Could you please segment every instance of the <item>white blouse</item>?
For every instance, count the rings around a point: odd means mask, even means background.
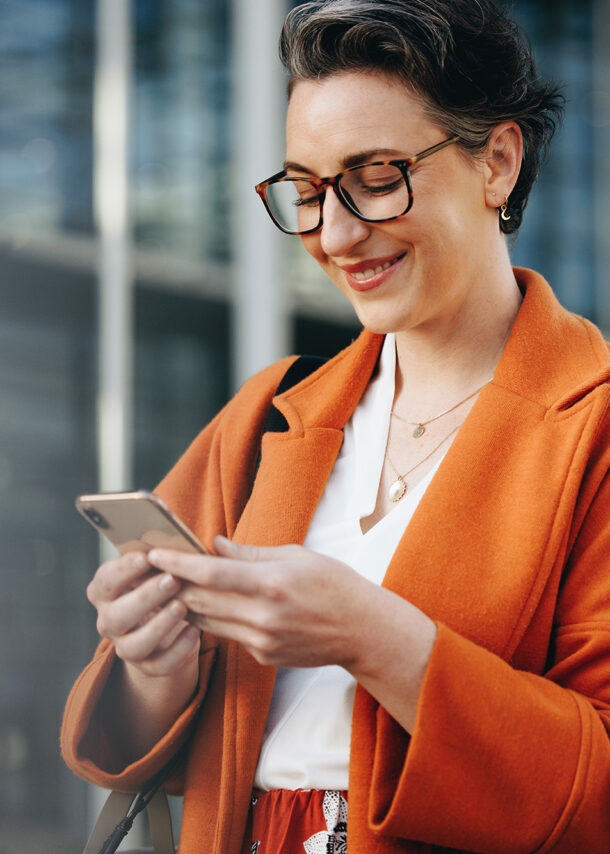
[[[387,335],[380,358],[380,368],[344,430],[344,441],[304,542],[305,547],[344,562],[374,583],[380,584],[399,541],[440,462],[382,519],[367,532],[362,532],[360,520],[371,515],[375,507],[387,440],[395,388],[396,349],[394,335]],[[347,790],[351,719],[355,686],[354,678],[339,665],[310,668],[279,668],[255,778],[255,786],[262,790],[285,788]]]

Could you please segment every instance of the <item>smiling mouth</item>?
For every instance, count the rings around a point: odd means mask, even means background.
[[[375,276],[378,275],[388,269],[399,261],[401,256],[400,256],[390,261],[387,261],[382,264],[369,268],[365,270],[351,273],[352,278],[360,282],[365,282],[371,279]]]

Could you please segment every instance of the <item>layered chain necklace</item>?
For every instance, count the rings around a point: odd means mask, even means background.
[[[448,433],[435,447],[412,467],[401,475],[393,463],[386,448],[385,457],[396,477],[388,489],[388,498],[393,503],[398,503],[404,496],[408,489],[406,477],[434,455],[461,427],[463,422],[461,422]],[[409,421],[391,410],[391,415],[404,423],[415,428],[412,433],[412,438],[419,439],[426,432],[426,426],[432,423],[454,411],[477,395],[491,380],[491,377],[481,386],[454,405],[429,419],[417,422]]]
[[[442,417],[452,412],[477,395],[491,380],[491,378],[482,385],[466,397],[447,409],[427,420],[414,422],[406,419],[399,415],[392,409],[390,414],[397,419],[415,428],[412,433],[412,437],[417,439],[423,436],[426,431],[426,426],[436,421]]]
[[[400,474],[392,462],[386,449],[385,456],[396,477],[388,489],[388,498],[393,503],[397,503],[403,498],[407,491],[407,486],[406,477],[435,454],[449,438],[455,434],[461,426],[460,423],[448,434],[423,458],[403,474]]]

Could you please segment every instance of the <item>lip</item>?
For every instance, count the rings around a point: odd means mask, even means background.
[[[406,253],[375,259],[367,259],[356,264],[343,265],[339,267],[345,275],[348,284],[355,292],[366,292],[379,287],[393,274],[397,266],[404,258]]]

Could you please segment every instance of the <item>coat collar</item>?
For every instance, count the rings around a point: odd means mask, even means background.
[[[355,342],[303,381],[274,400],[275,405],[284,415],[292,432],[297,433],[307,429],[323,427],[335,430],[342,430],[365,392],[376,367],[385,336],[364,330]]]
[[[562,409],[572,404],[590,390],[608,378],[610,371],[608,346],[599,331],[592,323],[564,309],[557,300],[548,284],[538,273],[522,268],[515,268],[515,274],[524,297],[494,377],[494,384],[545,407]]]
[[[514,323],[502,357],[495,372],[493,384],[521,397],[538,403],[545,408],[563,408],[570,405],[610,376],[610,359],[607,345],[599,331],[593,324],[563,308],[542,276],[525,268],[515,268],[515,275],[523,296],[523,301]],[[352,345],[307,379],[276,399],[275,404],[285,416],[294,434],[313,427],[343,428],[364,393],[377,364],[384,337],[365,330]]]

